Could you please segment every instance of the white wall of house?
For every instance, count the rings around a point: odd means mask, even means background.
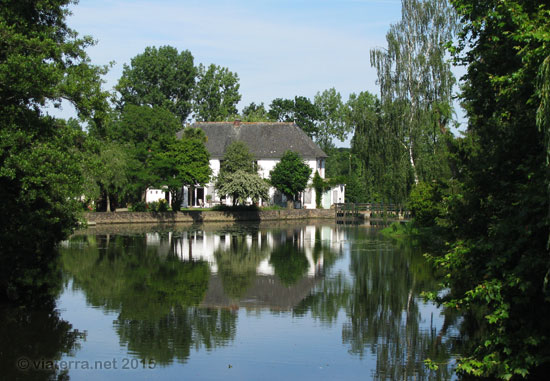
[[[316,208],[315,199],[315,190],[312,186],[311,181],[316,170],[320,173],[321,178],[325,178],[325,158],[316,158],[305,159],[306,163],[312,170],[309,187],[303,192],[300,200],[303,208],[310,209]],[[323,194],[322,201],[322,208],[329,208],[332,204],[345,201],[345,186],[336,186]],[[270,173],[275,167],[280,160],[278,159],[261,159],[257,161],[259,175],[266,180],[270,177]],[[146,202],[158,201],[166,197],[164,191],[157,189],[147,189]],[[220,196],[215,191],[213,185],[213,181],[204,187],[204,200],[206,203],[206,196],[211,194],[212,198],[211,203],[216,204],[220,203]],[[216,158],[209,161],[212,172],[212,177],[218,176],[220,169],[220,160]],[[271,187],[269,191],[270,200],[262,200],[264,205],[269,203],[273,203],[276,192],[275,188]],[[187,207],[189,204],[186,191],[184,195],[183,207]],[[281,204],[286,204],[286,197],[281,194]],[[231,203],[231,198],[226,202]]]
[[[166,195],[167,189],[147,189],[146,194],[145,201],[146,203],[155,202],[165,199],[170,203],[170,194],[168,194],[168,198],[166,199]]]

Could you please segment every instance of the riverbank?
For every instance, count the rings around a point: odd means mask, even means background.
[[[328,209],[284,209],[282,210],[270,210],[212,211],[197,210],[174,212],[111,212],[113,213],[102,212],[84,213],[83,218],[90,225],[143,223],[148,224],[171,223],[196,223],[219,222],[262,221],[317,219],[335,219],[335,214],[334,210]]]

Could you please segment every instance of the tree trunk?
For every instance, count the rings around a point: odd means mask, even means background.
[[[111,212],[110,197],[108,192],[106,192],[106,196],[107,208],[106,210],[107,212]]]
[[[413,150],[412,141],[409,145],[409,153],[410,163],[412,167],[414,176],[414,179],[415,185],[418,185],[419,181],[417,171],[415,162],[413,154]]]

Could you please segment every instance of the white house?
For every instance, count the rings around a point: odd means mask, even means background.
[[[237,121],[233,122],[195,122],[191,127],[203,129],[207,137],[206,147],[210,154],[210,163],[213,177],[218,175],[220,168],[220,162],[224,158],[226,148],[234,141],[241,141],[245,143],[256,160],[261,178],[268,179],[270,172],[280,160],[284,153],[289,150],[297,152],[313,171],[309,183],[317,170],[321,178],[325,178],[325,160],[327,156],[295,123],[254,122],[252,123]],[[192,190],[184,188],[184,207],[223,203],[225,199],[214,190],[213,182],[203,187],[196,187]],[[344,202],[345,190],[345,185],[341,184],[324,193],[322,199],[323,208],[328,208],[335,203]],[[305,208],[315,208],[315,191],[311,186],[301,194],[301,205]],[[286,204],[286,198],[272,187],[269,192],[271,200],[262,200],[262,205],[273,204]],[[148,189],[146,202],[156,201],[165,197],[165,192],[157,189]],[[181,139],[183,130],[176,135]]]

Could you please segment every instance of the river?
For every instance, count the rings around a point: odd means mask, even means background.
[[[303,222],[299,224],[217,224],[199,225],[98,227],[78,232],[59,246],[61,279],[53,307],[25,313],[11,311],[3,313],[1,331],[5,365],[9,379],[42,379],[55,378],[79,380],[105,379],[122,380],[160,379],[253,380],[397,380],[443,380],[456,378],[452,372],[455,356],[461,344],[457,327],[462,319],[423,299],[421,292],[438,290],[438,284],[420,251],[408,243],[398,244],[382,236],[374,229],[361,226],[345,226],[324,222]],[[423,361],[430,358],[438,370],[428,368]]]

